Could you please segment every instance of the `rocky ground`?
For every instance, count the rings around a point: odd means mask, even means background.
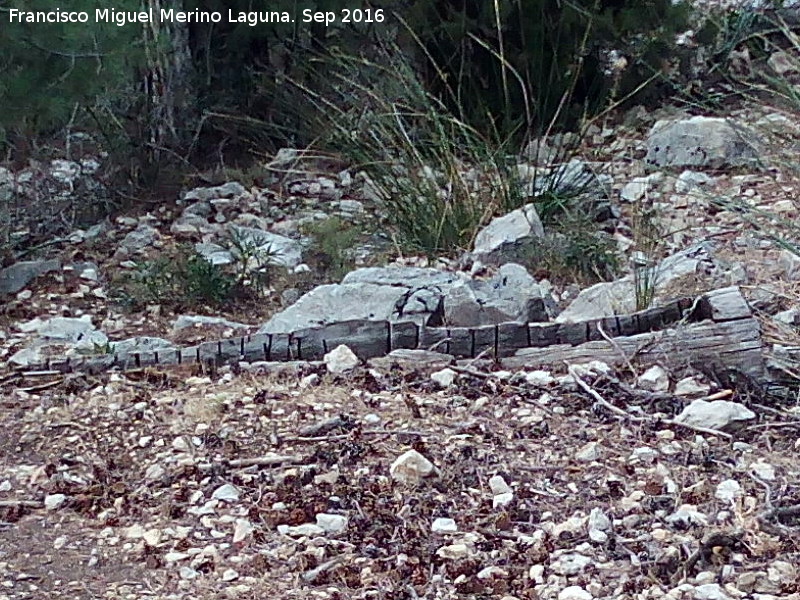
[[[710,369],[671,365],[647,370],[635,363],[574,365],[544,372],[533,364],[514,374],[482,361],[451,363],[442,356],[402,367],[380,360],[337,375],[326,364],[272,364],[265,375],[229,366],[205,372],[188,367],[115,373],[25,376],[7,369],[0,372],[0,598],[421,598],[759,600],[800,597],[798,564],[800,411],[795,395]],[[0,319],[0,357],[7,362],[44,336],[42,325],[57,316],[89,324],[76,337],[96,349],[128,336],[158,336],[180,345],[254,329],[319,282],[300,242],[303,224],[329,214],[374,228],[357,246],[356,264],[368,264],[393,252],[376,223],[380,216],[364,180],[340,165],[317,165],[305,175],[246,188],[239,184],[197,189],[151,210],[122,215],[53,244],[53,262],[40,260],[4,271],[0,283],[7,298]],[[766,349],[773,353],[798,344],[800,260],[781,243],[796,233],[798,173],[789,159],[799,137],[793,116],[770,107],[727,115],[753,127],[776,130],[788,143],[759,148],[707,145],[704,161],[663,155],[650,130],[658,117],[686,122],[688,114],[633,112],[613,125],[595,127],[582,150],[584,163],[610,178],[613,236],[625,258],[640,258],[642,205],[656,217],[659,234],[648,260],[656,261],[702,242],[714,256],[659,284],[656,297],[672,298],[726,285],[739,285],[760,319]],[[221,233],[230,226],[267,233],[281,255],[284,278],[255,304],[201,311],[227,320],[176,328],[181,311],[152,304],[130,313],[111,300],[114,276],[185,242],[213,261],[230,258]],[[616,307],[572,283],[536,280],[557,310],[592,318]],[[396,262],[454,272],[460,263],[401,256]],[[470,277],[492,282],[493,265],[474,266],[490,253],[473,251]],[[623,290],[623,302],[631,303],[630,277],[601,289]],[[58,164],[61,179],[70,178],[70,167]]]
[[[587,600],[594,598],[755,599],[800,598],[798,530],[798,408],[743,388],[736,392],[698,376],[683,381],[674,395],[656,378],[633,383],[628,372],[617,376],[600,364],[567,373],[491,373],[475,367],[460,370],[455,380],[434,382],[425,372],[363,368],[339,378],[314,365],[264,379],[223,373],[218,379],[176,371],[93,377],[77,375],[20,389],[4,381],[0,490],[0,598],[548,598]],[[673,418],[697,396],[747,403],[752,410],[704,432]]]

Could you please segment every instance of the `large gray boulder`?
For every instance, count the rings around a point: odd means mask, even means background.
[[[494,219],[476,235],[473,253],[474,258],[486,264],[498,265],[523,259],[536,241],[544,236],[544,228],[534,205],[530,203],[503,216]]]
[[[106,335],[94,327],[89,316],[79,318],[57,317],[45,320],[39,318],[21,324],[19,328],[24,332],[37,333],[37,339],[29,346],[17,352],[9,359],[11,363],[22,366],[43,362],[48,356],[73,355],[96,353],[101,349],[107,347],[108,339]]]
[[[445,291],[443,299],[444,321],[447,325],[456,327],[494,324],[511,321],[536,322],[547,320],[548,316],[541,287],[522,265],[509,263],[502,266],[492,279],[486,281],[476,280],[462,280],[452,285]]]
[[[646,162],[651,165],[662,167],[687,167],[718,168],[734,166],[744,166],[756,164],[759,158],[759,143],[753,131],[728,119],[713,117],[695,116],[687,119],[655,122],[647,140],[647,149]]]
[[[515,321],[534,321],[547,319],[542,290],[521,265],[504,265],[495,277],[487,281],[473,280],[464,275],[429,269],[405,267],[366,268],[349,273],[341,283],[320,286],[305,294],[291,306],[274,316],[260,329],[258,333],[287,333],[309,327],[351,320],[412,321],[431,325],[470,326]]]
[[[636,311],[636,280],[632,274],[616,281],[599,283],[581,291],[575,299],[556,317],[556,322],[576,322],[622,314],[628,314]],[[670,292],[681,278],[691,275],[701,276],[712,273],[716,270],[717,265],[714,259],[711,244],[701,243],[690,247],[665,259],[653,267],[648,275],[652,283],[654,299],[658,300],[661,296]]]
[[[303,246],[299,241],[277,234],[256,228],[232,225],[229,230],[231,236],[235,238],[237,244],[256,249],[256,253],[261,253],[262,259],[267,263],[288,268],[293,268],[302,263],[302,254]],[[231,250],[236,255],[236,247]]]
[[[33,279],[47,273],[60,270],[62,265],[59,260],[55,259],[49,260],[21,261],[0,270],[0,295],[14,294],[25,288]]]
[[[366,283],[378,285],[398,286],[416,288],[434,286],[448,286],[461,279],[458,273],[442,271],[433,268],[411,267],[366,267],[350,272],[343,278],[342,283],[347,284]]]
[[[184,202],[207,202],[216,199],[221,199],[235,198],[246,193],[247,190],[238,182],[228,182],[218,186],[196,188],[186,193],[183,199]]]
[[[289,333],[305,328],[338,322],[353,320],[395,320],[399,317],[398,305],[410,289],[399,287],[359,283],[357,284],[331,284],[319,286],[302,296],[296,303],[272,317],[266,324],[259,329],[258,333]]]

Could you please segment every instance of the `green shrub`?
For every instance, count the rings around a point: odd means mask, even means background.
[[[239,229],[233,228],[228,231],[228,240],[232,249],[232,253],[235,260],[234,266],[236,270],[236,282],[242,287],[248,286],[256,297],[262,296],[272,282],[273,277],[275,253],[272,249],[271,244],[264,245],[263,241],[241,233]]]
[[[633,259],[633,271],[636,306],[636,310],[643,310],[649,308],[655,299],[658,283],[658,272],[660,255],[669,232],[664,231],[657,211],[643,199],[634,204],[632,213],[631,226],[635,252]]]
[[[224,272],[221,267],[210,263],[203,257],[182,246],[155,259],[138,263],[136,269],[129,273],[125,273],[112,283],[112,297],[126,307],[132,310],[140,309],[149,304],[157,304],[174,309],[195,308],[203,306],[219,307],[231,299],[237,283],[236,278]]]
[[[550,232],[533,246],[528,259],[522,262],[533,273],[540,277],[546,277],[556,282],[577,283],[582,285],[615,279],[620,274],[620,263],[616,243],[613,237],[602,231],[598,231],[597,226],[586,214],[576,213],[563,213],[559,221],[551,224]]]
[[[317,106],[321,131],[329,132],[325,142],[334,147],[364,173],[397,245],[404,250],[434,255],[468,247],[480,227],[499,210],[519,206],[521,197],[515,179],[515,162],[503,141],[491,136],[485,136],[449,112],[446,106],[425,90],[408,58],[398,48],[388,49],[376,62],[354,56],[337,55],[326,62],[326,71],[332,84],[322,91],[303,88],[309,100]]]

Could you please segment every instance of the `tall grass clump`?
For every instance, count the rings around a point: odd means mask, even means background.
[[[306,88],[307,95],[317,106],[329,136],[329,142],[358,167],[366,180],[366,187],[381,206],[396,242],[403,249],[432,255],[466,248],[472,241],[479,227],[500,209],[519,206],[521,195],[510,150],[503,140],[483,134],[449,111],[445,105],[425,88],[409,61],[398,48],[376,60],[354,56],[336,55],[329,76],[335,79],[325,95]]]
[[[665,233],[659,223],[658,216],[655,210],[641,199],[634,206],[631,225],[635,251],[632,260],[635,299],[637,311],[644,310],[650,307],[655,299],[658,283],[659,254],[663,248]]]
[[[558,222],[568,209],[579,214],[587,208],[576,201],[586,198],[592,178],[577,177],[566,165],[581,147],[590,119],[619,95],[627,99],[642,91],[653,78],[627,79],[647,60],[646,53],[669,37],[679,20],[670,2],[639,3],[623,2],[616,9],[595,1],[523,0],[452,4],[421,1],[405,14],[392,14],[400,26],[396,40],[381,40],[359,55],[329,49],[318,61],[316,70],[326,76],[289,80],[310,101],[323,144],[334,147],[361,170],[372,198],[383,208],[388,226],[399,248],[431,255],[452,253],[469,247],[479,229],[493,217],[533,201],[545,222]],[[555,140],[545,161],[519,168],[519,149],[529,142],[543,147]],[[614,67],[621,62],[614,46],[631,49],[629,69]],[[322,83],[313,87],[302,82],[310,80]]]

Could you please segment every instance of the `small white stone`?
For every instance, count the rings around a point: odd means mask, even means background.
[[[605,362],[596,360],[592,360],[587,363],[580,363],[572,365],[571,368],[579,377],[584,377],[601,374],[608,374],[612,372],[611,367]],[[560,378],[560,380],[567,380],[563,383],[569,383],[572,381],[572,377],[568,375],[568,376]]]
[[[347,517],[342,515],[325,513],[320,513],[316,515],[316,524],[328,533],[338,533],[342,532],[346,529],[348,522]]]
[[[772,211],[778,214],[791,214],[797,212],[797,207],[794,201],[787,199],[782,200],[778,200],[772,204]]]
[[[542,565],[534,565],[529,568],[528,574],[530,579],[535,583],[540,585],[544,583],[544,575],[545,567]]]
[[[698,382],[695,377],[686,377],[675,384],[674,394],[677,396],[703,396],[708,395],[710,389],[709,385]]]
[[[166,472],[162,466],[157,463],[151,465],[145,470],[144,474],[144,478],[148,481],[155,481],[162,478]]]
[[[233,569],[226,569],[222,575],[222,581],[226,582],[230,582],[235,580],[239,578],[239,573]]]
[[[380,424],[382,420],[380,416],[374,413],[370,413],[365,415],[363,419],[366,424],[372,425],[376,425]]]
[[[497,566],[492,565],[480,570],[476,575],[479,580],[496,579],[507,577],[508,573],[503,569]]]
[[[181,452],[185,452],[189,451],[190,447],[188,442],[185,437],[181,436],[175,438],[172,442],[172,448],[176,450]]]
[[[514,497],[512,492],[507,492],[505,493],[498,494],[493,497],[493,508],[502,508],[508,505],[512,502]]]
[[[449,368],[445,368],[431,374],[430,378],[442,388],[446,388],[452,386],[457,376],[457,372]]]
[[[539,370],[535,370],[525,374],[525,380],[528,385],[543,387],[548,386],[555,382],[555,379],[549,371]]]
[[[637,380],[637,384],[641,389],[654,392],[661,392],[669,390],[669,378],[667,372],[661,367],[656,364],[645,371]]]
[[[295,537],[317,537],[325,534],[325,530],[320,526],[310,523],[306,523],[297,526],[279,525],[278,524],[277,531],[282,534]]]
[[[743,491],[740,484],[735,480],[729,479],[718,484],[715,493],[715,498],[716,498],[725,502],[732,502],[743,495]]]
[[[773,465],[760,461],[750,464],[750,469],[753,474],[765,481],[774,481],[776,477],[775,467]]]
[[[467,557],[470,553],[469,548],[466,544],[459,543],[441,547],[436,552],[439,557],[450,560],[456,560]]]
[[[630,182],[624,185],[620,193],[620,198],[625,201],[630,202],[635,202],[644,197],[648,190],[649,186],[648,178],[644,177],[636,177]]]
[[[143,533],[141,537],[144,541],[146,545],[152,547],[156,547],[160,543],[162,536],[161,530],[153,528],[148,530]]]
[[[714,183],[714,179],[706,174],[704,173],[687,170],[681,173],[675,182],[675,191],[680,194],[684,194],[689,192],[697,187],[710,185]]]
[[[323,359],[326,365],[328,372],[335,374],[341,374],[353,369],[359,365],[359,358],[354,354],[350,348],[342,344],[324,355]]]
[[[437,518],[433,521],[431,529],[433,533],[453,533],[458,531],[457,523],[451,518]]]
[[[227,502],[234,502],[239,500],[240,494],[238,489],[233,484],[223,484],[214,491],[212,495],[212,499],[221,500]]]
[[[135,524],[125,529],[123,536],[128,539],[141,539],[145,532],[144,528],[140,524]]]
[[[44,500],[44,505],[46,509],[51,511],[56,510],[60,508],[66,503],[67,497],[63,494],[55,494],[47,495]]]
[[[189,554],[182,552],[167,552],[164,556],[164,560],[169,563],[178,562],[189,558]]]
[[[693,594],[693,598],[697,600],[731,600],[731,596],[729,596],[719,584],[713,583],[709,583],[694,587]]]
[[[563,554],[551,563],[551,568],[556,574],[567,576],[573,576],[582,572],[586,567],[594,562],[590,557],[577,553]]]
[[[318,385],[320,381],[320,377],[318,373],[313,373],[301,379],[300,383],[300,387],[304,389],[310,387]]]
[[[80,278],[89,281],[98,281],[99,276],[97,270],[94,268],[85,268],[80,274]]]
[[[511,487],[507,484],[503,477],[499,475],[493,475],[489,480],[489,486],[493,494],[497,495],[498,494],[508,493],[512,491]]]
[[[234,528],[233,541],[234,544],[238,544],[250,536],[254,529],[250,521],[244,518],[236,519]]]
[[[302,263],[293,268],[293,272],[296,274],[301,274],[311,272],[311,267],[304,263]]]
[[[660,453],[656,449],[644,446],[634,449],[629,458],[629,462],[634,462],[653,463],[658,457]]]
[[[708,517],[697,509],[694,505],[684,504],[677,510],[666,518],[667,523],[674,524],[680,524],[685,526],[694,525],[707,526],[709,521]]]
[[[432,474],[435,469],[434,465],[425,457],[415,450],[409,450],[395,460],[390,467],[390,475],[396,481],[411,485],[418,483],[422,479]]]
[[[611,521],[600,508],[596,507],[590,511],[588,522],[588,534],[590,539],[597,543],[605,543],[608,539],[607,531],[611,529],[612,525]]]
[[[186,566],[182,566],[179,570],[180,579],[189,580],[197,578],[201,574],[193,568]]]
[[[591,462],[597,460],[601,457],[601,451],[600,444],[595,441],[587,443],[578,450],[575,455],[576,460],[583,462]]]
[[[593,600],[593,595],[579,586],[569,586],[560,591],[558,595],[558,600]]]

